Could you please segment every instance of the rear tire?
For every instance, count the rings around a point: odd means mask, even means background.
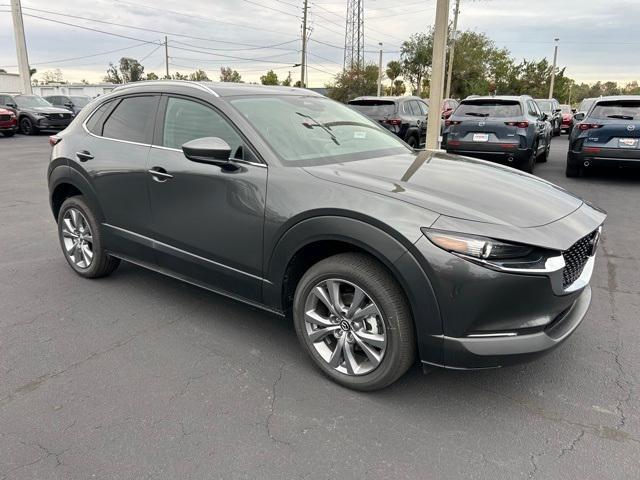
[[[107,254],[104,248],[99,222],[82,196],[74,196],[65,200],[62,205],[58,217],[58,233],[61,246],[64,255],[71,268],[79,275],[86,278],[97,278],[109,275],[119,266],[120,260]]]
[[[417,138],[416,137],[412,135],[407,139],[407,143],[410,147],[414,149],[417,148],[418,144]]]
[[[551,145],[549,140],[544,152],[537,160],[538,162],[542,163],[546,163],[548,160],[550,153]]]
[[[533,174],[534,169],[538,153],[537,154],[538,147],[538,143],[536,142],[532,148],[532,152],[530,157],[522,167],[522,170],[526,172],[526,173]]]
[[[566,173],[566,177],[573,178],[577,178],[581,176],[583,172],[581,167],[579,165],[575,165],[567,161],[565,175]]]
[[[360,253],[343,253],[325,259],[312,266],[303,276],[296,289],[293,305],[294,324],[299,340],[318,368],[331,379],[348,388],[364,391],[371,391],[386,387],[401,377],[414,362],[416,349],[412,315],[403,291],[391,274],[379,263],[368,255]],[[356,290],[360,291],[360,300],[352,311],[351,306],[356,301]]]

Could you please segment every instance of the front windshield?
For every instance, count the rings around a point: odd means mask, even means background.
[[[71,96],[70,99],[76,107],[83,107],[87,105],[91,100],[89,97],[79,96]]]
[[[284,162],[291,164],[307,164],[311,161],[322,159],[334,162],[409,152],[409,148],[395,136],[361,114],[341,104],[323,97],[278,96],[246,97],[231,100],[231,104],[244,116]]]
[[[15,97],[16,102],[18,107],[21,108],[49,107],[52,107],[52,104],[47,101],[43,98],[39,96],[35,95],[25,96],[20,95]]]
[[[540,100],[536,100],[536,102],[542,112],[550,113],[553,109],[551,101]]]

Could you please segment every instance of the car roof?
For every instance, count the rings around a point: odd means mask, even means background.
[[[171,87],[186,88],[192,88],[207,92],[215,96],[220,97],[240,96],[249,95],[287,95],[310,96],[323,97],[322,95],[307,89],[293,87],[277,86],[272,86],[225,82],[201,82],[177,80],[159,80],[155,81],[145,81],[129,83],[115,88],[112,92],[119,93],[126,90],[137,91],[142,91],[158,89],[159,87],[163,90],[170,91]]]
[[[398,101],[412,100],[416,100],[427,101],[421,97],[415,96],[360,96],[349,101],[349,103],[353,101],[372,100]]]
[[[598,103],[604,102],[619,101],[640,101],[640,95],[620,95],[616,96],[606,96],[589,99],[584,100],[594,100]]]
[[[532,99],[530,96],[526,95],[517,96],[515,95],[502,95],[500,96],[471,96],[466,98],[461,101],[461,103],[469,101],[497,100],[520,101]]]

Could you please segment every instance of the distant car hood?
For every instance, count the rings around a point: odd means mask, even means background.
[[[452,218],[497,225],[527,228],[543,226],[567,216],[584,205],[582,200],[557,186],[533,176],[504,166],[460,156],[438,153],[421,152],[417,155],[408,153],[400,155],[304,168],[307,172],[321,179],[374,192],[409,203]]]
[[[14,113],[13,111],[2,108],[0,108],[0,115],[9,115]]]
[[[19,108],[20,111],[24,112],[28,112],[48,114],[69,114],[70,112],[69,110],[55,107],[29,107],[25,108]]]

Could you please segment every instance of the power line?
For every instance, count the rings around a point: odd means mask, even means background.
[[[242,0],[247,3],[255,5],[265,9],[271,10],[282,14],[294,17],[298,19],[301,19],[301,17],[295,14],[278,9],[258,3],[251,0]]]
[[[98,23],[126,28],[171,36],[195,39],[203,41],[250,47],[255,48],[264,46],[239,42],[237,42],[196,36],[141,27],[88,17],[75,15],[63,12],[57,12],[55,11],[25,7],[22,9],[61,16]],[[56,21],[53,19],[49,19],[30,14],[24,14],[24,15],[47,20],[50,21]],[[64,23],[66,22],[58,21],[60,23]],[[298,40],[296,39],[291,42]]]
[[[248,48],[238,49],[222,49],[209,47],[205,47],[182,42],[176,40],[172,40],[172,43],[191,47],[196,48],[213,51],[246,51],[266,49],[272,49],[294,51],[298,51],[295,49],[289,49],[277,48],[280,46],[299,42],[299,39],[298,39],[271,45],[260,46]]]

